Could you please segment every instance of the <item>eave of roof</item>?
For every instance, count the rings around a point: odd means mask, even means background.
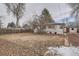
[[[35,24],[39,26],[40,25],[65,25],[65,23],[48,23],[44,24]]]

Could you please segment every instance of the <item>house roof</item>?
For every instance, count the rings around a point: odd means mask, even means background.
[[[65,25],[65,23],[45,23],[47,24],[42,24],[45,25]],[[39,25],[38,23],[37,25]],[[41,23],[40,25],[42,25]]]
[[[47,23],[47,25],[65,25],[65,23]]]
[[[68,26],[68,28],[79,28],[76,26]]]

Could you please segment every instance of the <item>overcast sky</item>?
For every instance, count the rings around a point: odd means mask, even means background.
[[[43,9],[46,8],[47,8],[52,16],[52,17],[55,21],[59,21],[59,19],[61,19],[65,17],[68,17],[70,13],[71,9],[72,10],[67,4],[61,3],[47,3],[49,4],[43,3],[27,3],[26,5],[26,9],[24,13],[24,15],[20,20],[19,22],[20,24],[21,25],[31,19],[32,19],[32,16],[36,14],[40,15]],[[16,22],[16,20],[11,14],[7,14],[6,11],[6,6],[4,4],[0,4],[0,16],[1,16],[5,17],[1,19],[3,23],[4,22],[6,22],[2,25],[7,26],[8,23],[14,21],[12,22]]]

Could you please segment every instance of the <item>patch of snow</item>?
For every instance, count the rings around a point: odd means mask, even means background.
[[[64,56],[79,56],[79,47],[73,47],[75,46],[67,47],[61,46],[63,47],[48,47],[48,51],[44,54],[46,55],[57,56],[61,56],[59,55]]]

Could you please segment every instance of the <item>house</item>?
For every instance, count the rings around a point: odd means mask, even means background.
[[[69,22],[70,23],[66,26],[65,26],[67,34],[68,33],[78,33],[78,27],[76,23],[74,22]]]
[[[78,33],[78,28],[76,27],[65,27],[64,30],[64,32],[69,33]]]
[[[64,34],[64,28],[65,24],[63,23],[50,23],[46,25],[46,30],[45,28],[46,33],[57,34]]]
[[[25,25],[24,23],[23,28],[29,30],[30,28],[26,23]]]
[[[44,27],[42,30],[44,32],[52,34],[64,34],[64,30],[65,24],[63,23],[49,23],[41,25]],[[36,28],[34,28],[34,33],[38,32],[39,30],[37,29],[40,29],[40,25],[36,25]]]
[[[42,31],[46,33],[54,34],[58,34],[71,33],[75,33],[73,34],[78,33],[79,33],[79,28],[76,27],[78,26],[66,26],[66,24],[64,23],[48,23],[46,24],[41,25],[43,26],[43,27]],[[34,32],[35,33],[36,33],[40,30],[37,29],[40,29],[40,25],[35,25]]]
[[[69,28],[69,33],[77,33],[77,28],[75,27],[73,28]]]

